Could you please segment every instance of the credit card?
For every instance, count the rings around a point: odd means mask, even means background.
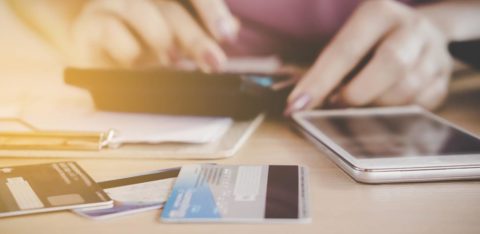
[[[112,205],[112,200],[104,192],[96,182],[75,162],[57,162],[53,163],[20,166],[4,167],[0,167],[0,217],[70,209],[84,207],[90,207],[95,206],[108,207]]]
[[[162,220],[168,222],[249,222],[306,222],[310,220],[309,208],[307,194],[307,169],[301,166],[293,165],[207,165],[193,165],[183,166],[175,183],[174,187],[161,215]]]
[[[114,205],[110,208],[100,208],[78,209],[74,210],[74,212],[82,216],[93,219],[105,219],[125,215],[161,208],[166,201],[170,193],[176,178],[181,168],[172,168],[170,169],[158,170],[145,173],[138,175],[134,175],[127,177],[98,183],[110,197],[114,200]]]

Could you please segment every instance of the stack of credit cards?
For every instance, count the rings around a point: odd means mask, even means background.
[[[295,165],[225,165],[209,164],[189,165],[178,168],[163,169],[96,183],[74,162],[60,162],[47,164],[7,167],[0,168],[0,217],[51,211],[71,209],[79,215],[92,219],[105,219],[164,207],[160,220],[167,222],[247,222],[251,223],[274,222],[306,222],[310,220],[308,197],[307,168]]]

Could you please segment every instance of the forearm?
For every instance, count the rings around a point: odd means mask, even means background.
[[[477,39],[480,39],[480,1],[476,0],[453,1],[443,1],[436,3],[428,4],[418,7],[418,10],[433,22],[446,36],[449,41],[465,41]]]
[[[66,1],[62,0],[37,0],[33,1],[29,0],[9,0],[7,1],[13,10],[18,16],[21,19],[33,30],[37,32],[48,41],[63,52],[67,51],[70,45],[69,35],[70,25],[80,10],[82,6],[87,0],[70,0]]]

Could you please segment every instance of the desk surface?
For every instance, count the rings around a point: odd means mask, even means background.
[[[158,221],[160,211],[154,211],[103,221],[92,221],[79,217],[69,211],[0,219],[0,233],[160,233],[307,233],[480,233],[480,181],[441,182],[433,183],[416,183],[385,185],[368,185],[356,183],[329,160],[325,155],[299,136],[292,132],[286,123],[278,120],[267,120],[257,131],[238,154],[230,159],[214,161],[218,163],[233,164],[301,164],[310,166],[310,192],[312,211],[312,222],[308,224],[247,225],[243,224],[165,224]],[[452,85],[452,92],[446,106],[439,111],[440,115],[475,133],[480,135],[480,108],[480,74],[465,74]],[[78,163],[97,180],[104,180],[144,171],[206,161],[147,160],[78,159]],[[25,159],[1,158],[0,166],[51,162],[55,159]]]

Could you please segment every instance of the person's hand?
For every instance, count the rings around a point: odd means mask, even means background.
[[[193,16],[178,1],[164,0],[93,0],[87,3],[73,24],[72,31],[72,38],[74,42],[75,52],[73,56],[74,63],[83,66],[105,67],[164,66],[172,65],[178,57],[184,56],[195,61],[203,71],[219,70],[227,58],[218,43],[235,39],[239,28],[238,22],[229,11],[223,0],[192,0],[192,4],[201,21],[197,22]]]
[[[418,104],[427,108],[432,109],[441,104],[448,91],[449,78],[451,74],[452,60],[448,52],[446,36],[432,23],[425,17],[414,9],[393,1],[365,1],[354,13],[332,41],[324,50],[313,66],[299,82],[289,97],[288,104],[285,114],[288,115],[295,111],[309,109],[331,103],[343,106],[392,105]],[[374,53],[366,65],[362,68],[346,83],[345,77],[370,53]]]

